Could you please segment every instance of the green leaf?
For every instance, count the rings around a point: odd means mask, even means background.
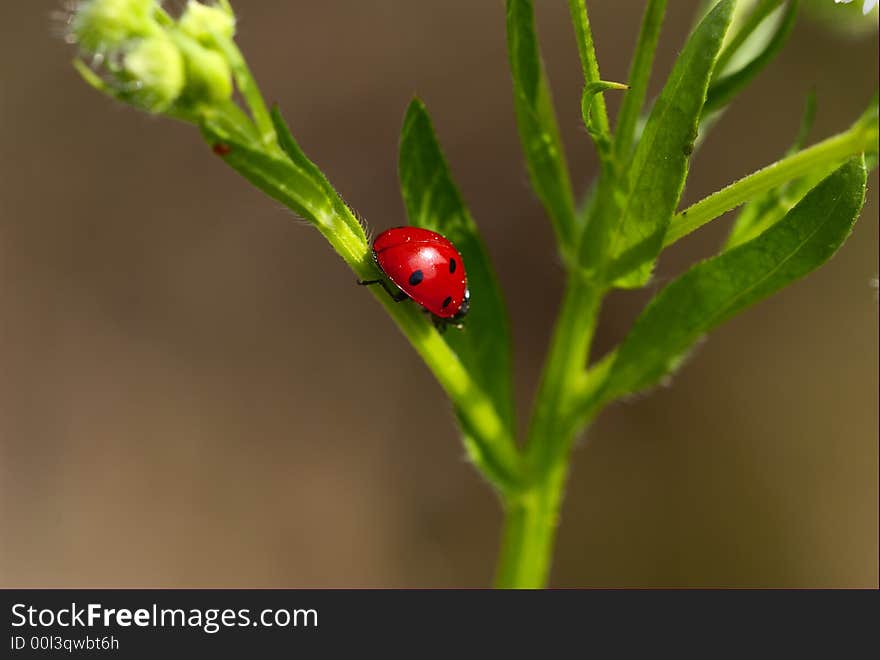
[[[732,73],[721,77],[710,85],[703,111],[705,116],[728,104],[734,96],[752,81],[769,63],[783,47],[796,21],[799,4],[798,0],[791,0],[787,6],[784,15],[772,37],[764,48],[747,64],[740,69]]]
[[[363,228],[360,223],[320,169],[308,158],[297,143],[282,116],[278,107],[274,106],[271,111],[271,117],[280,146],[294,164],[310,176],[315,183],[324,190],[325,194],[331,201],[339,217],[343,218],[347,224],[352,230],[366,239]]]
[[[649,0],[645,10],[635,52],[629,71],[629,80],[630,90],[625,94],[618,116],[614,142],[615,153],[618,160],[622,161],[628,157],[633,143],[637,123],[644,104],[656,49],[668,0]]]
[[[648,304],[618,349],[598,399],[608,401],[651,386],[677,367],[683,356],[702,335],[725,320],[810,272],[829,259],[847,238],[864,202],[866,178],[865,162],[860,156],[845,163],[810,192],[781,220],[755,239],[695,266],[671,283]]]
[[[688,160],[696,136],[700,115],[709,81],[735,6],[735,0],[722,0],[704,18],[689,38],[652,110],[643,133],[626,169],[627,179],[623,190],[618,192],[619,213],[613,211],[596,215],[598,222],[588,225],[582,245],[583,263],[588,273],[602,281],[622,287],[642,286],[649,278],[653,264],[662,247],[664,236],[681,194],[687,174]]]
[[[479,385],[491,398],[510,432],[514,427],[511,363],[511,342],[506,308],[484,244],[455,184],[443,155],[425,106],[417,99],[412,101],[407,111],[402,129],[399,160],[400,185],[408,217],[412,225],[433,230],[445,236],[454,243],[461,253],[466,268],[470,293],[470,309],[462,330],[450,329],[443,336]]]
[[[333,206],[325,191],[313,178],[310,173],[285,159],[277,158],[251,148],[240,142],[221,125],[210,123],[206,123],[201,126],[206,139],[211,144],[223,144],[226,148],[222,157],[226,162],[254,185],[317,226],[321,226],[333,222],[335,217]]]
[[[729,73],[728,69],[733,67],[740,68],[745,62],[736,63],[742,58],[752,59],[755,54],[767,46],[769,35],[765,39],[764,33],[767,27],[773,28],[772,21],[764,22],[785,0],[757,0],[748,15],[744,19],[739,15],[745,7],[740,6],[740,11],[735,13],[731,30],[736,29],[735,35],[729,34],[718,60],[713,75],[713,80],[724,74]],[[755,41],[746,47],[746,43],[750,38]]]
[[[577,235],[575,208],[571,184],[548,83],[541,58],[535,29],[532,0],[506,0],[508,56],[513,80],[514,103],[519,135],[525,156],[531,184],[552,222],[559,246],[566,253]]]
[[[238,141],[232,134],[225,130],[226,125],[205,120],[201,126],[203,135],[210,145],[223,145],[223,150],[217,152],[228,164],[258,188],[312,223],[359,276],[369,276],[374,272],[364,231],[360,226],[352,228],[345,216],[339,214],[335,201],[311,174],[286,158],[278,157],[252,148]]]
[[[262,149],[259,134],[255,126],[250,120],[247,114],[234,101],[228,100],[215,106],[202,109],[203,115],[203,121],[207,121],[218,127],[222,133],[247,146],[256,149]]]
[[[261,141],[266,148],[273,149],[276,137],[271,118],[262,95],[244,58],[233,38],[214,33],[214,45],[223,54],[224,58],[230,65],[239,95],[245,102],[261,137]],[[228,12],[233,13],[227,4]]]

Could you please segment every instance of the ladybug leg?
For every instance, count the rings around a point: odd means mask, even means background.
[[[400,302],[407,299],[408,297],[406,293],[402,291],[396,293],[390,290],[388,286],[384,280],[378,279],[376,280],[368,280],[370,281],[357,280],[357,284],[364,286],[379,284],[394,302]]]
[[[436,330],[442,334],[450,327],[460,330],[464,330],[464,323],[456,322],[454,318],[452,319],[439,317],[426,310],[425,311],[430,315]]]
[[[435,315],[431,314],[432,321],[436,330],[441,334],[445,333],[448,326],[448,322],[444,319]]]

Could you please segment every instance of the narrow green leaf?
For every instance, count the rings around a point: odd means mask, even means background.
[[[726,73],[729,66],[737,66],[736,61],[744,55],[750,59],[751,53],[747,53],[744,47],[747,40],[754,35],[763,31],[762,23],[782,4],[784,0],[758,0],[745,20],[740,20],[738,16],[734,17],[733,23],[736,31],[731,38],[727,39],[716,65],[713,75],[713,80]],[[757,45],[760,50],[766,47],[766,43]]]
[[[334,201],[311,174],[284,157],[279,157],[257,150],[237,141],[234,136],[225,130],[225,125],[204,121],[201,126],[202,132],[208,143],[216,146],[223,145],[223,150],[218,152],[227,163],[258,188],[312,223],[356,273],[362,277],[371,275],[375,271],[369,257],[369,250],[363,229],[353,230],[345,216],[338,214]]]
[[[203,115],[203,120],[208,122],[217,127],[226,135],[231,136],[234,140],[254,149],[262,149],[261,139],[256,127],[242,108],[232,101],[228,100],[216,106],[202,109]]]
[[[356,234],[362,235],[366,241],[363,227],[320,169],[307,157],[296,141],[281,114],[279,109],[276,105],[271,111],[271,117],[280,146],[294,164],[311,177],[318,186],[323,189],[328,199],[330,199],[337,213]]]
[[[799,5],[799,0],[791,0],[787,6],[782,19],[773,36],[762,50],[747,64],[737,71],[721,77],[710,85],[703,111],[704,116],[711,113],[726,105],[768,65],[783,47],[796,22]]]
[[[484,244],[453,180],[437,139],[428,113],[422,102],[416,99],[410,103],[402,128],[399,161],[400,185],[409,220],[412,225],[433,230],[449,238],[461,252],[466,267],[471,300],[470,309],[462,330],[451,329],[444,334],[444,338],[483,390],[488,393],[509,430],[514,428],[511,363],[511,342],[506,308]]]
[[[582,245],[583,263],[588,273],[605,282],[621,287],[642,286],[649,278],[653,264],[662,247],[664,235],[677,205],[687,175],[688,161],[696,136],[701,110],[712,71],[733,13],[736,0],[722,0],[704,18],[689,38],[653,108],[628,167],[625,188],[617,194],[619,212],[604,212],[596,216],[599,222],[588,225]]]
[[[569,0],[569,7],[576,38],[585,84],[584,98],[586,98],[586,90],[592,85],[600,82],[600,74],[585,0]],[[590,131],[592,135],[607,136],[611,133],[604,99],[600,96],[589,96],[590,107],[582,113],[586,116],[594,115],[593,123],[594,129]],[[601,151],[602,145],[597,144]],[[588,122],[587,129],[591,128]]]
[[[213,34],[214,38],[214,44],[220,51],[230,66],[239,93],[245,102],[251,114],[264,146],[271,149],[275,146],[276,137],[270,115],[262,95],[244,57],[233,38]]]
[[[636,127],[646,96],[655,53],[665,14],[667,0],[649,0],[644,13],[636,48],[630,68],[628,81],[630,88],[624,97],[618,116],[614,142],[615,153],[618,160],[622,162],[629,157],[635,134]]]
[[[799,127],[798,132],[793,143],[786,152],[785,156],[793,155],[803,149],[811,131],[815,120],[817,102],[815,90],[811,90],[807,96],[804,109]]]
[[[508,54],[513,81],[515,111],[520,137],[532,186],[551,219],[559,246],[566,253],[577,235],[575,208],[571,184],[548,83],[541,58],[535,28],[532,0],[506,0]]]
[[[703,334],[735,314],[807,274],[829,259],[847,238],[864,202],[866,175],[864,161],[860,156],[845,163],[810,192],[781,220],[755,239],[695,266],[671,283],[650,302],[616,352],[616,356],[598,398],[607,401],[647,388],[675,369],[682,357]]]
[[[314,224],[319,226],[335,221],[335,215],[332,203],[323,189],[308,172],[287,160],[268,155],[244,145],[223,130],[223,126],[207,123],[201,126],[207,140],[212,144],[222,144],[226,149],[222,156],[227,163],[258,188]]]
[[[738,4],[720,54],[713,71],[710,87],[722,76],[739,69],[752,60],[766,48],[783,18],[784,11],[778,11],[780,6],[786,0],[746,0]],[[699,133],[694,145],[695,153],[699,150],[712,130],[722,119],[724,107],[715,112],[703,112],[699,127]],[[707,6],[699,13],[703,16],[715,0],[702,3]]]

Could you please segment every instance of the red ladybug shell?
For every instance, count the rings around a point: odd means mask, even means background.
[[[378,235],[373,242],[373,254],[376,262],[389,279],[412,299],[440,318],[449,319],[466,314],[468,297],[466,272],[460,254],[451,242],[436,232],[416,227],[395,227],[387,230]]]

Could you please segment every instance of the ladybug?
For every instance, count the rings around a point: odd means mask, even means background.
[[[396,293],[391,291],[383,279],[357,282],[362,285],[380,284],[396,303],[410,298],[431,314],[436,326],[442,330],[448,323],[461,328],[460,322],[469,311],[469,293],[465,268],[460,253],[450,241],[436,232],[417,227],[405,226],[388,229],[377,236],[373,242],[372,253],[377,266],[400,290]]]

